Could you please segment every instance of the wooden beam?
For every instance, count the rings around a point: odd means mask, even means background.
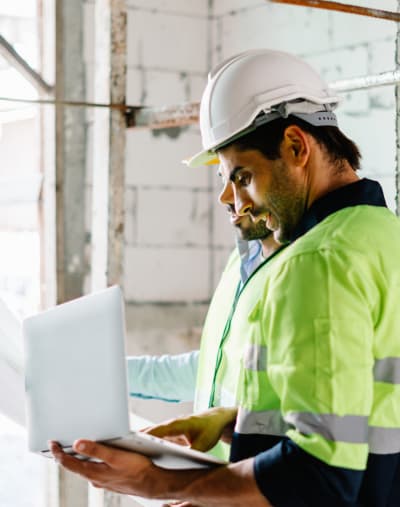
[[[93,174],[92,245],[92,289],[99,289],[112,284],[122,284],[122,275],[124,236],[124,178],[126,126],[125,111],[117,108],[102,109],[97,108],[94,117],[94,164],[95,170]],[[126,89],[126,29],[127,17],[125,0],[97,0],[95,7],[96,30],[95,53],[95,102],[117,104],[124,104]]]
[[[95,108],[93,139],[94,152],[93,156],[92,225],[92,245],[91,280],[92,290],[98,290],[114,284],[123,285],[124,227],[125,150],[126,128],[125,107],[126,79],[126,38],[127,12],[125,0],[97,0],[95,7],[95,24],[96,28],[94,80],[95,102],[109,104],[123,105],[123,108]],[[120,496],[101,490],[94,490],[90,488],[90,507],[120,507]]]

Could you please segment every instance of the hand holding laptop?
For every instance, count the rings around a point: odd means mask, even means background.
[[[119,287],[115,286],[100,292],[95,293],[58,306],[24,320],[23,325],[25,352],[26,396],[29,448],[33,452],[38,452],[47,457],[51,456],[48,445],[49,440],[57,441],[65,450],[70,451],[75,440],[83,437],[94,441],[105,442],[110,446],[140,453],[152,458],[153,462],[166,468],[195,468],[225,463],[210,455],[160,439],[149,434],[130,431],[126,367],[124,340],[125,336],[124,307],[122,293]]]
[[[119,493],[157,498],[165,498],[165,491],[169,492],[166,496],[174,498],[174,473],[157,466],[148,458],[139,454],[111,448],[107,445],[81,439],[72,444],[75,452],[101,462],[84,462],[63,452],[62,448],[55,442],[50,442],[50,449],[57,461],[67,469],[84,477],[91,481],[93,485]],[[213,442],[209,440],[206,445],[204,438],[207,428],[219,436],[236,416],[236,409],[217,408],[194,416],[181,418],[157,426],[151,429],[153,433],[165,436],[185,435],[192,443],[197,441],[199,446],[212,446]],[[192,470],[180,471],[180,482],[184,473],[188,483],[201,477],[205,470]],[[184,503],[185,507],[191,504]]]

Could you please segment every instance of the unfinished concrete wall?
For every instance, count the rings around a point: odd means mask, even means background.
[[[215,277],[232,244],[231,234],[219,226],[225,211],[215,208],[214,173],[206,170],[191,171],[181,164],[182,159],[198,151],[201,145],[198,128],[186,127],[161,131],[131,130],[127,131],[125,293],[128,302],[127,315],[130,338],[129,353],[172,353],[197,348],[201,325],[216,281]],[[209,2],[205,0],[179,1],[167,1],[129,0],[128,5],[128,74],[127,103],[158,106],[200,100],[209,66]]]
[[[148,129],[127,131],[126,170],[126,200],[124,289],[127,303],[127,320],[129,337],[128,354],[148,354],[176,353],[197,348],[202,324],[214,283],[215,264],[219,251],[215,243],[214,228],[212,178],[210,172],[189,170],[181,163],[182,159],[198,151],[200,144],[199,128],[186,127],[174,129],[153,131]],[[209,29],[209,8],[207,0],[128,0],[128,66],[127,103],[154,106],[177,104],[200,100],[210,62],[208,53]],[[137,411],[154,419],[162,419],[173,414],[175,406],[143,403],[134,405]]]
[[[237,52],[252,48],[265,47],[288,51],[303,57],[321,73],[327,81],[332,81],[395,70],[396,26],[395,22],[356,15],[288,5],[271,4],[261,0],[214,0],[213,5],[212,31],[213,37],[212,59],[215,63]],[[360,146],[363,157],[361,175],[379,180],[383,186],[389,206],[395,209],[395,119],[396,115],[394,86],[346,93],[338,110],[339,123],[342,130]],[[341,2],[394,11],[398,10],[396,0],[359,0],[355,2]]]

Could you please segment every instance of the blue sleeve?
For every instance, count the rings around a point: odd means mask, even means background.
[[[331,466],[305,452],[290,439],[284,439],[279,443],[269,450],[257,455],[254,462],[254,471],[257,484],[263,495],[276,507],[354,507],[358,505],[357,500],[364,472],[338,467]]]
[[[149,356],[149,355],[127,357],[128,384],[130,396],[148,399],[156,399],[171,402],[193,401],[196,383],[199,351],[192,351],[192,352],[176,355]]]

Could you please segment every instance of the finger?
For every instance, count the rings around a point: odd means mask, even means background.
[[[55,459],[60,465],[69,470],[73,472],[83,476],[89,479],[94,473],[97,474],[103,471],[107,467],[104,463],[98,464],[80,460],[76,458],[71,455],[64,452],[59,444],[55,442],[51,441],[49,444],[50,449]]]
[[[146,433],[162,438],[166,436],[172,436],[187,435],[187,426],[184,421],[177,420],[170,423],[158,425],[151,428],[146,431]]]
[[[124,452],[111,447],[103,445],[93,441],[81,439],[74,442],[73,449],[80,454],[93,458],[97,459],[105,463],[111,467],[120,454],[124,454]]]

